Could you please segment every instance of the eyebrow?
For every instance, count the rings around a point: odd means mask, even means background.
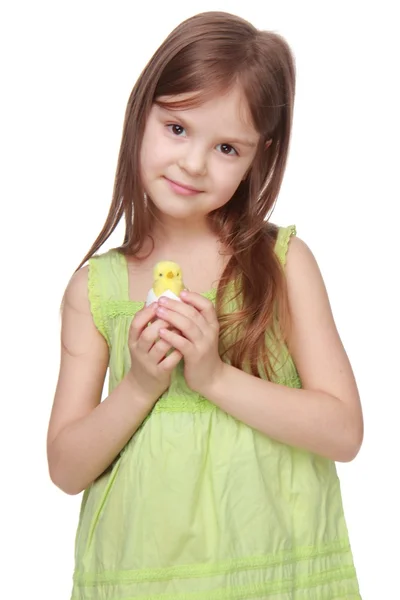
[[[233,138],[228,137],[225,139],[224,137],[224,143],[231,145],[239,145],[246,146],[254,149],[257,145],[257,143],[247,139]],[[190,126],[181,115],[178,114],[178,111],[172,111],[164,106],[157,104],[160,109],[165,112],[170,116],[172,120],[176,118],[187,128],[188,124],[190,128]]]
[[[249,140],[239,139],[234,139],[231,138],[227,139],[227,142],[234,144],[236,144],[246,146],[253,148],[257,146],[257,143]]]

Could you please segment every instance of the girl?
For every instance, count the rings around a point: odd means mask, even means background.
[[[267,221],[279,191],[288,154],[295,83],[293,58],[286,42],[278,35],[258,30],[238,17],[221,13],[205,13],[189,19],[174,30],[151,59],[133,90],[127,108],[112,204],[105,225],[66,289],[63,312],[61,366],[48,435],[48,457],[51,480],[68,494],[84,493],[77,536],[73,600],[189,599],[360,600],[334,461],[351,461],[359,451],[363,433],[362,414],[353,374],[335,327],[321,275],[309,248],[295,236],[295,227],[278,228]],[[181,293],[181,301],[165,300],[144,308],[155,262],[168,259],[180,263],[188,292]],[[122,247],[96,254],[124,215],[127,229]],[[109,396],[100,403],[104,379],[109,367]]]

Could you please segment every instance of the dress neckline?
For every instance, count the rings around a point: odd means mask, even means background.
[[[121,262],[123,268],[124,274],[124,290],[125,300],[137,306],[143,307],[145,305],[145,301],[132,299],[130,298],[129,281],[129,275],[128,262],[127,258],[123,253],[118,250],[114,250],[118,256]],[[200,294],[202,296],[212,301],[216,300],[217,289],[218,288],[214,287],[209,290]]]

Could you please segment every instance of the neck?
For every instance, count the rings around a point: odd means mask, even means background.
[[[175,251],[179,250],[185,252],[190,252],[191,248],[197,248],[203,244],[209,244],[217,241],[217,236],[211,230],[207,221],[198,221],[192,222],[182,221],[166,222],[165,220],[161,223],[157,221],[153,227],[152,234],[155,244],[155,249],[163,249],[163,251]]]

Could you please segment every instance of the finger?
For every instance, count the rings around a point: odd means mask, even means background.
[[[158,303],[160,308],[166,308],[184,316],[195,321],[199,321],[203,319],[201,312],[194,307],[181,301],[177,301],[172,299],[163,297],[164,298],[160,298]]]
[[[157,364],[166,357],[166,355],[172,348],[170,344],[166,341],[160,338],[151,348],[148,354],[149,358]]]
[[[185,290],[179,295],[185,305],[190,305],[197,309],[204,318],[210,325],[218,327],[219,326],[218,319],[215,309],[214,304],[210,300],[199,294]]]
[[[161,339],[168,343],[169,345],[177,350],[184,356],[188,353],[193,346],[192,342],[185,337],[179,334],[175,331],[170,330],[165,328],[160,328],[160,335]]]
[[[156,314],[157,303],[153,303],[153,304],[137,312],[132,321],[130,328],[129,337],[131,342],[136,343],[144,329],[147,327],[148,323],[152,321]]]
[[[158,366],[164,371],[172,371],[179,363],[182,359],[182,354],[176,349],[168,355],[165,359],[160,362]]]
[[[174,328],[180,331],[188,339],[193,342],[199,341],[204,335],[198,323],[199,318],[193,319],[189,318],[177,312],[168,309],[164,307],[157,308],[157,315],[162,319],[168,322]],[[202,318],[203,324],[203,328],[206,324]]]
[[[169,323],[160,319],[157,319],[145,328],[143,330],[136,344],[137,349],[141,352],[148,353],[152,347],[160,337],[159,332],[161,328],[169,327]]]

